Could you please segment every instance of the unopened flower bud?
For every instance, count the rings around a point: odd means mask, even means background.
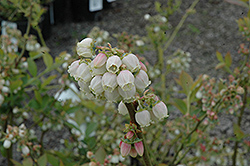
[[[150,113],[146,110],[144,110],[140,112],[137,112],[135,115],[136,122],[142,127],[146,127],[150,125]]]
[[[124,142],[121,143],[120,152],[123,157],[124,157],[128,155],[131,149],[131,144],[128,144]]]
[[[91,57],[93,56],[92,51],[93,53],[93,41],[94,43],[93,39],[89,38],[87,38],[83,39],[80,43],[79,41],[77,44],[76,50],[78,55],[80,56],[87,57]]]
[[[140,69],[145,71],[146,73],[147,71],[147,69],[145,65],[140,61],[140,64],[141,68]]]
[[[160,120],[166,117],[168,117],[168,110],[165,104],[161,101],[159,102],[154,106],[153,106],[152,110],[155,116]]]
[[[141,141],[139,142],[138,142],[134,144],[135,148],[135,149],[137,152],[139,156],[143,156],[144,151],[144,147],[142,141]]]
[[[131,148],[130,153],[129,153],[131,157],[135,158],[137,155],[137,150],[136,152],[135,148]]]
[[[88,151],[87,154],[87,158],[91,159],[94,154],[92,153],[94,152]]]
[[[102,93],[104,90],[102,84],[102,76],[96,76],[91,80],[89,88],[93,93],[97,95]]]
[[[106,69],[110,72],[115,74],[115,73],[119,71],[119,67],[122,65],[122,61],[121,61],[120,57],[116,56],[113,56],[109,57],[106,63]]]
[[[122,59],[122,63],[126,65],[126,68],[132,72],[135,72],[141,68],[140,62],[139,61],[137,57],[133,54],[129,54],[127,55]]]
[[[134,77],[132,73],[128,70],[125,70],[121,71],[117,77],[117,81],[118,85],[122,88],[123,91],[130,91],[134,86]]]
[[[93,66],[94,68],[98,68],[102,66],[106,63],[107,57],[104,53],[99,53],[95,58],[93,61]]]
[[[150,16],[151,18],[150,14],[145,14],[144,17],[145,20],[149,20]]]
[[[126,137],[127,139],[131,139],[134,135],[134,132],[130,131],[128,133],[127,131]]]
[[[240,94],[244,94],[244,89],[243,88],[239,86],[237,89],[237,93]]]

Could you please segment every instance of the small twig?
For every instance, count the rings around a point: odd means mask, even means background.
[[[244,94],[243,101],[243,105],[240,110],[240,115],[239,115],[237,124],[240,128],[241,124],[241,123],[244,111],[246,107],[247,99],[248,91],[247,87],[248,86],[244,87],[245,92]],[[232,158],[232,162],[233,162],[232,166],[236,166],[237,157],[239,142],[241,141],[237,140],[235,142],[234,148],[234,152]]]
[[[144,147],[143,159],[145,166],[152,166],[152,164],[150,159],[149,157],[148,150],[144,137],[143,139],[143,134],[140,132],[138,133],[137,134],[139,139],[142,139],[142,140]],[[135,117],[135,108],[136,108],[133,103],[125,103],[126,106],[129,112],[131,123],[132,123],[136,124],[138,129],[141,130],[140,125],[136,122]],[[137,104],[136,102],[135,104]]]

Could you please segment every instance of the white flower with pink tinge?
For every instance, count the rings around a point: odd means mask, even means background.
[[[80,64],[79,65],[80,61],[81,60],[77,60],[73,62],[72,62],[70,66],[68,68],[68,73],[71,74],[69,75],[74,77],[77,73],[77,70]]]
[[[123,91],[128,91],[132,90],[132,89],[134,86],[134,75],[128,70],[124,70],[122,71],[121,71],[117,77],[117,82],[119,86],[120,86]]]
[[[109,72],[114,73],[114,74],[118,72],[121,65],[122,65],[122,61],[121,61],[120,57],[119,57],[115,55],[116,56],[113,56],[109,57],[106,63],[106,68]]]
[[[150,118],[150,114],[149,111],[145,110],[142,111],[138,112],[135,114],[135,116],[136,122],[142,127],[146,127],[150,125],[150,120],[151,122]]]
[[[103,89],[106,91],[111,92],[116,88],[118,84],[117,83],[117,75],[109,72],[107,72],[103,75],[102,80]]]
[[[134,54],[130,54],[126,55],[122,60],[122,63],[126,65],[126,68],[132,72],[134,72],[138,71],[141,67],[139,60]]]
[[[76,72],[75,79],[77,80],[79,79],[85,82],[89,82],[92,78],[92,76],[89,69],[88,65],[85,63],[81,63],[78,68]]]
[[[135,80],[135,85],[136,87],[139,92],[143,92],[147,86],[148,87],[151,83],[151,81],[149,81],[149,78],[147,74],[144,70],[140,70],[138,74],[136,75]]]
[[[93,47],[94,43],[93,39],[89,38],[87,38],[83,39],[80,43],[79,41],[77,44],[76,50],[78,55],[81,56],[89,58],[93,56]]]
[[[154,105],[152,109],[154,116],[155,114],[155,117],[159,119],[160,120],[161,120],[166,117],[168,117],[168,110],[165,104],[163,103],[165,102],[159,101],[155,106]]]
[[[90,90],[96,95],[100,95],[104,90],[102,84],[102,76],[95,76],[91,81],[89,87]]]

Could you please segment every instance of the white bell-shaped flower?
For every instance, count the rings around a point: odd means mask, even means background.
[[[7,149],[10,148],[11,144],[11,141],[7,139],[7,140],[4,141],[3,146],[6,150]]]
[[[25,156],[29,154],[30,152],[29,148],[25,145],[23,145],[21,149],[23,155],[25,155]]]
[[[109,57],[106,63],[106,69],[110,72],[115,74],[116,73],[119,71],[119,67],[122,65],[122,61],[121,61],[120,57],[116,56],[113,56]]]
[[[124,91],[121,89],[122,88],[118,86],[118,91],[121,96],[122,96],[125,101],[132,101],[134,98],[136,93],[136,89],[134,85],[130,91]]]
[[[75,60],[77,61],[72,62],[68,69],[68,74],[69,72],[70,76],[74,76],[73,77],[77,74],[77,70],[80,64],[79,65],[80,60]]]
[[[128,70],[124,70],[122,71],[121,71],[117,77],[117,81],[118,85],[122,88],[123,91],[130,91],[134,86],[134,75]]]
[[[94,43],[93,39],[89,38],[86,38],[84,39],[80,42],[77,43],[77,45],[76,49],[77,53],[79,56],[88,57],[92,57],[93,55],[93,47]]]
[[[89,69],[88,65],[86,63],[82,63],[78,68],[76,74],[75,79],[79,79],[85,82],[89,82],[91,80],[92,76]]]
[[[102,80],[103,89],[106,91],[111,92],[116,88],[118,84],[117,83],[117,75],[109,72],[107,72],[103,75]]]
[[[147,74],[144,70],[140,70],[138,74],[137,74],[135,78],[135,82],[134,82],[136,87],[139,92],[143,92],[145,88],[149,86],[151,83],[151,81],[149,81],[149,78]]]
[[[118,93],[118,88],[114,89],[112,92],[106,91],[104,93],[104,95],[108,101],[115,102],[120,101],[122,98],[119,92]]]
[[[138,71],[141,67],[139,60],[134,54],[130,54],[126,55],[122,60],[122,63],[126,65],[126,68],[132,72],[134,72]]]
[[[107,60],[107,56],[103,53],[100,53],[94,58],[93,63],[93,67],[95,68],[99,68],[105,64]]]
[[[107,70],[106,69],[106,65],[102,65],[101,67],[94,67],[94,65],[93,61],[92,61],[89,66],[90,67],[92,76],[99,75],[100,75],[104,74]]]
[[[118,112],[123,115],[124,115],[128,114],[128,110],[126,106],[123,101],[121,101],[118,106]]]
[[[91,80],[89,88],[94,94],[99,95],[104,91],[102,84],[102,76],[96,75],[98,76],[96,76]]]
[[[138,111],[135,115],[136,122],[142,127],[146,127],[150,125],[150,115],[149,111],[145,110],[139,112]]]
[[[91,92],[89,88],[90,82],[85,82],[81,80],[79,80],[78,83],[79,87],[80,85],[80,90],[86,93],[90,93]]]
[[[153,113],[155,116],[156,117],[160,120],[161,120],[166,117],[168,117],[168,110],[164,102],[160,101],[155,105],[154,105],[152,109]]]

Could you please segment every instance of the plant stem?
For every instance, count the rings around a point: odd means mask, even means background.
[[[243,99],[243,105],[240,110],[240,115],[239,115],[237,124],[240,128],[241,124],[242,118],[244,111],[246,107],[247,99],[248,92],[247,85],[244,89],[245,91]],[[237,157],[238,149],[239,144],[240,140],[236,140],[235,143],[234,148],[234,152],[232,158],[232,164],[233,162],[232,166],[236,166]]]
[[[162,48],[160,47],[158,47],[158,56],[159,64],[159,68],[161,72],[161,98],[164,102],[165,100],[165,96],[166,98],[165,93],[166,86],[165,83],[166,85],[165,77],[164,66],[165,68],[164,63],[164,52]]]
[[[37,32],[40,40],[43,47],[47,47],[46,43],[43,37],[40,27],[37,25],[35,28],[35,29]]]
[[[196,5],[199,1],[200,0],[195,0],[183,16],[182,18],[176,27],[174,31],[171,35],[169,39],[164,47],[164,49],[162,50],[166,51],[172,42],[175,37],[182,26],[184,22],[190,13],[190,11],[192,11]]]
[[[201,119],[192,130],[185,138],[184,140],[188,140],[189,137],[197,130],[199,126],[207,116],[207,114],[205,114]],[[174,165],[175,162],[180,152],[184,147],[185,142],[183,142],[180,146],[176,153],[175,154],[174,158],[170,164],[170,166]]]
[[[144,147],[144,152],[142,157],[144,162],[145,166],[152,166],[152,164],[148,153],[148,149],[144,139],[143,138],[143,134],[139,132],[140,133],[137,133],[139,139],[142,139],[142,140]],[[140,125],[136,122],[135,117],[135,110],[137,103],[125,103],[126,106],[129,112],[131,123],[132,123],[136,124],[138,129],[141,130]]]

